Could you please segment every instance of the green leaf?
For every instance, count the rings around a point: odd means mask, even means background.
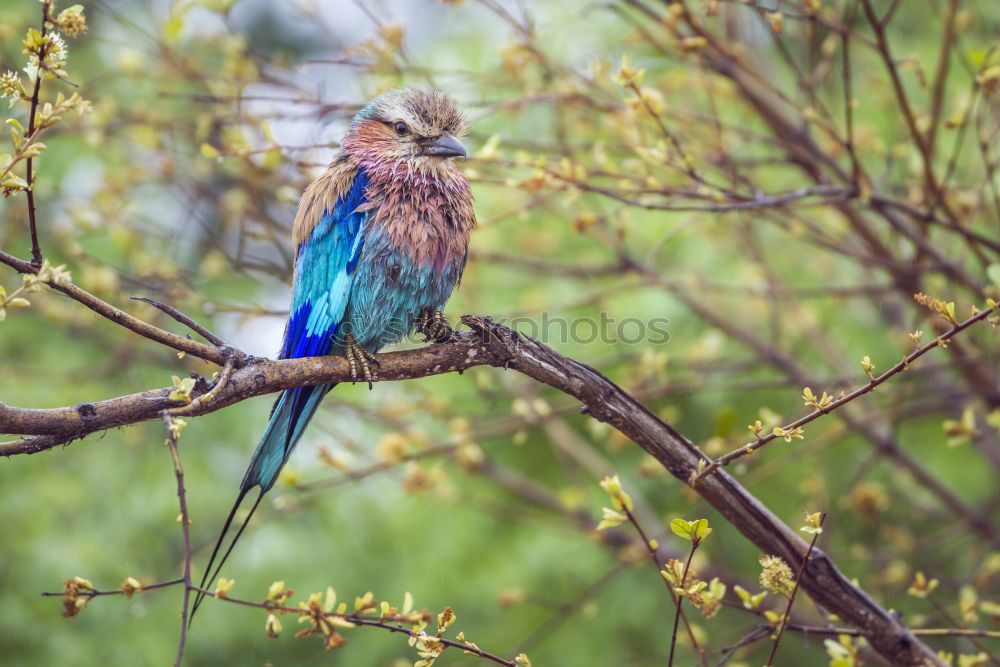
[[[671,531],[676,535],[684,539],[691,540],[691,524],[687,521],[681,518],[678,518],[671,521],[670,526]]]
[[[710,534],[712,530],[707,519],[698,519],[690,524],[691,526],[691,533],[694,539],[700,542]]]
[[[627,516],[623,513],[607,508],[603,508],[603,517],[597,527],[597,531],[602,531],[619,525],[627,521]]]
[[[172,376],[173,385],[173,389],[167,397],[171,400],[190,403],[192,399],[191,393],[196,383],[194,379],[189,377],[182,379],[176,376]]]
[[[0,186],[24,190],[28,190],[28,183],[22,178],[15,175],[8,175],[0,184]]]
[[[707,519],[699,519],[692,522],[687,521],[681,518],[678,518],[671,521],[670,526],[672,532],[678,536],[696,543],[701,541],[710,534],[712,530]]]
[[[41,142],[37,142],[32,144],[26,148],[23,154],[25,158],[32,158],[36,157],[42,153],[46,149],[46,144]]]

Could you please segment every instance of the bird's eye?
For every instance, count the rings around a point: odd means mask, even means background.
[[[396,133],[401,136],[405,135],[409,132],[409,128],[405,123],[401,122],[396,122],[393,127]]]

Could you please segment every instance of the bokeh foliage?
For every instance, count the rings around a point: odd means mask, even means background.
[[[322,2],[107,2],[86,4],[89,32],[68,42],[67,76],[94,108],[86,117],[69,116],[46,137],[35,189],[43,251],[52,264],[65,264],[82,287],[148,321],[179,331],[178,326],[129,295],[148,296],[177,306],[250,353],[272,355],[280,339],[292,258],[289,229],[300,191],[332,157],[346,122],[364,100],[387,87],[424,82],[451,92],[468,108],[472,125],[468,165],[480,221],[468,270],[447,311],[528,319],[669,319],[669,342],[573,341],[522,324],[562,352],[603,370],[714,457],[745,443],[755,419],[774,427],[803,414],[802,389],[836,392],[863,384],[862,356],[884,370],[912,348],[909,331],[936,335],[931,313],[910,298],[916,288],[955,303],[962,316],[997,291],[997,252],[933,221],[903,220],[924,247],[879,216],[872,193],[939,215],[996,243],[999,215],[992,194],[1000,76],[992,62],[1000,14],[991,2],[968,0],[950,20],[946,2],[905,1],[887,26],[899,75],[926,132],[945,25],[954,33],[932,161],[938,177],[950,173],[944,201],[936,203],[870,29],[855,2],[772,3],[688,2],[691,12],[759,77],[753,88],[788,117],[801,136],[778,136],[734,83],[705,62],[708,50],[666,3]],[[604,475],[620,474],[666,556],[686,549],[667,529],[671,518],[708,516],[715,530],[694,561],[698,569],[757,592],[758,552],[688,490],[610,428],[576,414],[575,405],[510,373],[478,368],[464,375],[335,390],[226,568],[240,597],[260,599],[275,579],[304,595],[333,585],[344,598],[371,591],[398,604],[409,590],[422,608],[454,607],[465,635],[489,651],[512,655],[522,646],[537,665],[663,665],[673,609],[641,546],[624,527],[597,534]],[[59,602],[38,596],[76,574],[112,589],[128,575],[149,582],[177,576],[181,553],[173,475],[159,422],[104,433],[45,454],[8,460],[1,467],[0,653],[6,664],[164,664],[176,647],[177,590],[96,600],[74,619],[59,620]],[[972,585],[980,601],[1000,601],[1000,546],[968,523],[837,414],[807,427],[805,441],[776,443],[731,470],[784,521],[798,527],[803,510],[829,512],[821,545],[849,576],[913,627],[998,627],[997,607],[960,604],[960,589]],[[852,406],[858,420],[889,440],[998,530],[1000,399],[996,329],[984,324]],[[25,408],[71,405],[169,384],[170,376],[215,370],[130,334],[57,294],[44,291],[0,323],[0,399]],[[263,613],[208,601],[189,640],[187,664],[413,664],[405,641],[372,628],[350,631],[348,646],[329,654],[315,641],[266,638]],[[269,412],[270,398],[257,398],[192,421],[182,438],[197,565],[203,564]],[[39,19],[35,0],[1,1],[0,67],[22,68],[21,38]],[[710,620],[690,614],[704,643],[716,650],[739,640],[757,619],[728,607]],[[848,175],[856,156],[862,178],[811,180],[787,146],[808,140]],[[24,193],[3,200],[0,248],[27,256]],[[828,664],[822,639],[796,636],[782,644],[782,664]],[[918,570],[941,581],[930,600],[906,593]],[[841,206],[864,218],[886,253],[865,244]],[[849,32],[853,94],[845,106],[841,36]],[[725,206],[816,187],[783,205]],[[934,639],[936,649],[976,655],[968,640]],[[827,622],[804,596],[795,611],[815,625]],[[737,655],[746,664],[761,664],[768,647],[759,645]],[[847,104],[852,108],[853,150],[841,145]],[[472,664],[476,659],[449,650],[437,665]],[[77,89],[51,80],[42,97]],[[11,292],[21,280],[9,271],[1,281]],[[681,637],[683,665],[696,660]],[[793,359],[798,377],[774,359]],[[810,79],[805,87],[784,54]],[[385,469],[350,479],[373,464]],[[445,455],[419,454],[447,444]]]

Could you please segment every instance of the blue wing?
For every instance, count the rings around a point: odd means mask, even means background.
[[[349,187],[337,200],[332,210],[323,210],[321,218],[298,248],[293,287],[291,315],[287,324],[280,358],[293,358],[326,355],[334,349],[334,339],[342,323],[350,296],[356,265],[364,240],[364,227],[369,213],[357,210],[365,204],[366,174],[359,168]],[[285,390],[275,404],[266,429],[253,455],[241,485],[239,494],[213,550],[201,584],[202,589],[217,576],[265,493],[271,488],[323,397],[333,384]],[[259,486],[260,494],[213,572],[212,566],[238,509],[246,495],[255,486]],[[204,596],[200,592],[196,598],[191,621]]]
[[[292,293],[292,307],[282,346],[280,358],[297,358],[331,354],[349,299],[357,262],[364,240],[364,228],[368,213],[356,210],[365,203],[366,176],[363,170],[358,170],[351,185],[330,210],[324,210],[320,220],[298,250]],[[254,455],[242,485],[244,491],[258,484],[264,492],[271,487],[323,396],[332,386],[325,385],[286,390],[276,403],[266,430]]]
[[[324,210],[321,220],[314,228],[310,237],[299,247],[294,280],[291,315],[286,330],[280,358],[296,358],[329,354],[335,332],[341,322],[348,301],[355,268],[364,238],[363,229],[367,214],[356,210],[366,202],[364,193],[367,180],[365,172],[359,169],[350,188],[338,201],[333,210]]]

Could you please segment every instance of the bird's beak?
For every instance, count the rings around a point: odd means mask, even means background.
[[[423,155],[446,158],[451,157],[460,157],[464,159],[468,156],[465,149],[459,140],[449,133],[445,132],[439,137],[432,139],[426,139],[419,142]]]

